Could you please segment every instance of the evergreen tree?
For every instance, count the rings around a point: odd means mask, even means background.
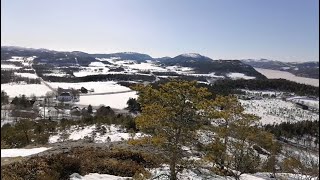
[[[89,104],[87,110],[88,113],[91,114],[93,113],[93,109],[91,105],[92,104]]]
[[[231,175],[238,179],[239,179],[241,174],[246,173],[253,173],[260,163],[260,159],[252,147],[256,143],[257,134],[259,134],[259,130],[254,125],[260,120],[256,116],[244,113],[244,110],[240,103],[235,96],[228,95],[230,96],[217,96],[214,102],[214,105],[217,112],[212,113],[212,118],[214,118],[214,124],[212,128],[213,131],[216,135],[212,143],[207,147],[207,157],[213,161],[220,168],[220,172],[225,175]],[[231,169],[236,171],[230,171]]]
[[[8,104],[9,102],[9,97],[5,91],[1,91],[1,105]]]
[[[141,112],[141,108],[140,105],[135,98],[129,98],[129,100],[127,102],[128,107],[126,108],[130,111],[129,112],[137,113],[135,112]]]
[[[196,131],[204,124],[206,116],[201,111],[207,106],[207,102],[206,98],[211,95],[206,88],[196,88],[196,82],[178,81],[174,80],[160,86],[158,90],[153,88],[149,85],[145,86],[139,85],[133,88],[139,93],[138,101],[141,105],[142,110],[141,115],[136,118],[136,124],[138,129],[152,135],[139,140],[135,140],[135,143],[150,143],[164,150],[168,156],[168,161],[170,168],[170,180],[177,180],[177,173],[181,171],[186,167],[183,166],[182,147],[184,146],[193,145],[196,141]]]

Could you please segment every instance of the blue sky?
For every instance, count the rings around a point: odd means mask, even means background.
[[[265,58],[286,61],[300,61],[319,60],[319,0],[175,0],[27,0],[1,0],[1,45],[14,45],[28,47],[70,51],[77,50],[93,53],[104,53],[130,51],[146,53],[153,57],[174,56],[182,53],[195,52],[217,59]]]

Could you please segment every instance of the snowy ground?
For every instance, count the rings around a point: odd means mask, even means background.
[[[26,77],[32,79],[36,79],[39,77],[34,73],[19,73],[15,72],[14,74],[22,77]]]
[[[87,105],[91,104],[93,106],[98,106],[102,105],[109,106],[112,108],[121,109],[123,109],[127,107],[127,102],[129,99],[130,98],[137,98],[136,92],[126,92],[128,93],[110,94],[100,95],[86,96],[82,96],[80,97],[80,101],[75,103],[76,104],[83,105]]]
[[[75,173],[70,176],[70,180],[128,180],[133,178],[129,177],[123,177],[117,176],[106,174],[91,173],[87,175],[83,176],[80,175],[76,173]]]
[[[41,147],[39,148],[23,149],[1,149],[1,158],[4,157],[17,157],[21,156],[23,157],[35,154],[38,154],[39,153],[47,150],[51,148]]]
[[[241,103],[245,109],[245,112],[257,115],[257,116],[261,117],[261,121],[259,121],[263,124],[269,124],[285,122],[295,122],[304,120],[308,120],[312,121],[319,120],[319,115],[315,113],[305,110],[302,109],[298,107],[293,103],[284,101],[279,99],[264,99],[260,100],[240,100]]]
[[[28,97],[29,96],[33,95],[40,96],[44,96],[47,92],[51,91],[48,87],[43,84],[22,84],[12,83],[9,83],[5,84],[1,84],[1,90],[3,90],[7,93],[9,97],[13,97],[18,96],[24,94]]]
[[[236,178],[228,177],[224,177],[210,174],[209,172],[204,172],[204,174],[199,174],[199,175],[192,171],[188,170],[184,170],[183,172],[178,174],[178,177],[183,180],[202,180],[206,179],[223,180],[233,180]],[[127,180],[133,179],[130,177],[123,177],[106,174],[91,173],[87,175],[83,176],[80,175],[76,173],[75,173],[70,176],[70,180],[103,180],[101,179],[108,180]],[[272,178],[270,178],[270,173],[257,173],[255,174],[245,174],[241,175],[240,179],[243,180],[272,180]],[[308,177],[303,175],[297,174],[281,173],[277,173],[279,174],[276,174],[278,178],[282,179],[291,180],[300,180],[310,178]],[[149,179],[151,179],[158,176],[162,174],[169,174],[169,170],[168,166],[165,166],[162,168],[151,169],[152,178]],[[154,179],[161,180],[167,180],[169,176],[164,176],[160,177]],[[312,178],[309,180],[316,180],[316,178]]]
[[[205,169],[199,169],[200,171],[189,170],[185,170],[181,173],[178,173],[178,177],[181,179],[186,180],[202,180],[206,179],[223,180],[235,180],[235,178],[231,177],[224,177],[216,175]],[[242,174],[240,177],[241,180],[272,180],[272,178],[270,178],[270,173],[267,173],[263,172],[265,173],[246,174]],[[307,176],[306,176],[299,174],[280,173],[276,174],[279,179],[294,180],[299,180],[306,179]],[[169,174],[169,166],[167,165],[162,165],[164,166],[160,168],[150,169],[152,176],[152,177],[156,177],[162,174]],[[167,180],[167,176],[163,176],[162,178],[157,178],[155,179],[162,180]],[[316,180],[316,178],[311,179]]]
[[[68,74],[64,73],[60,72],[62,73],[44,73],[43,76],[50,76],[63,77],[67,75]]]
[[[96,125],[90,125],[92,126],[81,127],[77,126],[73,126],[69,129],[63,132],[59,131],[57,135],[53,135],[49,137],[49,143],[54,143],[63,141],[62,140],[62,135],[66,134],[70,135],[64,140],[78,140],[83,139],[86,137],[94,137],[94,142],[97,143],[103,143],[107,142],[108,137],[110,138],[110,142],[127,140],[133,137],[138,138],[142,136],[142,134],[140,133],[136,133],[135,135],[125,132],[125,130],[115,125],[107,126],[101,125],[107,128],[105,134],[101,134],[100,132],[96,132]]]
[[[261,96],[266,95],[271,96],[273,95],[278,96],[283,94],[283,92],[277,91],[265,91],[251,90],[241,89],[239,90],[243,91],[248,95],[256,95]]]
[[[192,76],[198,76],[196,77],[202,76],[216,78],[226,78],[223,76],[215,75],[215,74],[214,72],[207,74],[188,74]]]
[[[283,71],[273,70],[267,69],[255,68],[255,70],[264,75],[269,79],[278,79],[280,78],[285,79],[296,82],[300,83],[305,84],[311,85],[319,87],[319,79],[308,78],[295,76],[294,74],[287,72]]]
[[[319,100],[317,99],[313,99],[305,97],[299,96],[294,96],[296,97],[287,98],[288,102],[289,101],[295,102],[307,105],[314,108],[319,109]]]
[[[16,66],[12,64],[2,64],[1,62],[1,69],[5,69],[9,70],[16,69],[20,69],[21,67]]]
[[[79,89],[82,87],[83,87],[89,90],[94,89],[94,93],[116,92],[121,91],[125,91],[130,90],[130,88],[117,84],[117,82],[113,81],[108,81],[104,82],[89,82],[73,83],[47,82],[50,86],[56,89],[59,87],[62,88],[66,89],[69,88]]]
[[[255,77],[244,75],[246,74],[240,73],[229,73],[226,75],[232,79],[255,79]]]
[[[127,107],[127,101],[131,98],[137,98],[136,92],[125,92],[127,93],[111,94],[98,95],[86,96],[82,96],[80,97],[80,101],[74,104],[83,105],[101,106],[100,105],[110,106],[111,108],[122,109]],[[51,87],[55,88],[59,88],[57,87],[66,88],[70,88],[79,89],[82,87],[84,87],[89,90],[93,89],[95,91],[92,93],[106,93],[115,92],[130,91],[130,88],[117,84],[117,82],[112,81],[108,81],[106,82],[94,82],[72,83],[52,83],[48,82]]]

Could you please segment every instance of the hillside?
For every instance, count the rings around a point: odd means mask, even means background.
[[[251,66],[255,68],[259,68],[276,70],[285,71],[289,72],[297,76],[310,78],[319,79],[319,62],[315,61],[305,62],[284,62],[271,60],[263,59],[258,60],[252,59],[246,59],[240,61]]]

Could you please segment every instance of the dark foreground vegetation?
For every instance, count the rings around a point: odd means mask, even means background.
[[[43,180],[65,180],[70,179],[70,174],[77,173],[81,175],[85,175],[90,173],[111,174],[118,176],[128,177],[139,176],[140,173],[147,177],[148,177],[148,173],[144,168],[154,168],[159,166],[162,161],[154,154],[129,150],[127,149],[107,149],[85,148],[73,148],[70,152],[66,153],[55,154],[47,156],[32,157],[26,161],[12,163],[1,167],[1,179],[8,180],[32,179]]]

